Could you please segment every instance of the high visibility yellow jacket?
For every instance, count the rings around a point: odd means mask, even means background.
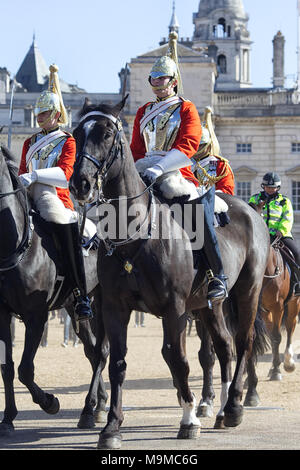
[[[293,215],[293,209],[291,201],[285,196],[279,193],[274,198],[267,200],[263,210],[262,215],[269,229],[270,235],[275,235],[277,230],[278,230],[282,233],[283,237],[288,237],[293,238],[291,232],[294,220]],[[257,204],[264,199],[264,192],[259,193],[254,195],[248,200],[252,203]]]

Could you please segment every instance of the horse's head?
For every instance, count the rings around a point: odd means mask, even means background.
[[[122,101],[115,106],[103,105],[93,105],[86,100],[84,105],[80,113],[80,121],[78,125],[74,130],[73,134],[76,141],[76,161],[74,167],[74,172],[70,181],[70,189],[75,198],[81,202],[90,202],[94,199],[95,189],[101,190],[102,183],[116,176],[120,169],[122,150],[122,139],[123,131],[119,115],[125,104],[128,94]]]

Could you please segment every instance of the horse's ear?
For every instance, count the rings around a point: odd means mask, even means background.
[[[92,105],[92,104],[88,97],[85,97],[85,100],[82,108],[80,112],[79,113],[80,116],[84,115],[86,111],[87,108]]]
[[[129,92],[122,100],[122,101],[117,104],[113,109],[112,111],[113,115],[118,116],[119,116],[120,113],[125,105],[127,99],[129,95]]]

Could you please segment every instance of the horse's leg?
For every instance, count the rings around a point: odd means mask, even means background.
[[[19,379],[28,389],[32,396],[33,402],[38,404],[43,410],[49,414],[56,414],[59,410],[59,401],[54,395],[46,393],[34,382],[34,358],[42,337],[45,322],[47,321],[48,311],[42,313],[34,311],[30,319],[25,322],[25,341],[23,355],[18,370]]]
[[[299,297],[295,297],[289,301],[287,307],[287,314],[285,320],[285,325],[287,333],[287,339],[286,348],[284,354],[284,370],[287,372],[294,372],[296,365],[293,357],[294,355],[292,345],[292,338],[295,330],[299,308]]]
[[[228,391],[231,381],[232,342],[232,339],[226,326],[221,303],[215,303],[212,310],[208,308],[202,309],[201,311],[203,323],[207,328],[213,342],[214,349],[219,361],[221,373],[221,398],[220,396],[221,405],[216,417],[216,421],[214,427],[218,429],[224,427],[224,408],[226,404],[228,396]]]
[[[268,328],[264,319],[260,305],[255,319],[254,326],[255,334],[250,356],[247,362],[247,371],[248,375],[247,380],[247,393],[244,402],[244,406],[248,406],[253,407],[258,406],[260,401],[259,396],[257,392],[257,388],[258,378],[256,372],[256,367],[257,361],[259,356],[263,356],[270,346],[269,343],[269,337]]]
[[[284,309],[283,302],[280,301],[274,304],[272,311],[272,316],[273,322],[271,332],[272,360],[272,366],[269,372],[269,376],[271,381],[278,381],[282,380],[282,377],[280,369],[281,360],[280,357],[279,349],[282,337],[281,332],[281,326]]]
[[[215,396],[213,385],[213,370],[215,362],[215,352],[213,346],[212,340],[207,328],[203,322],[203,318],[201,318],[201,311],[196,314],[200,318],[196,320],[195,324],[196,326],[196,330],[201,342],[200,351],[199,349],[198,355],[199,361],[203,371],[203,378],[202,397],[199,404],[197,411],[197,417],[213,417],[213,403]]]
[[[238,320],[237,331],[235,335],[236,359],[236,364],[234,376],[229,389],[228,400],[224,408],[225,417],[224,418],[224,424],[228,427],[233,427],[237,426],[241,423],[243,414],[242,398],[243,390],[243,376],[247,362],[252,353],[253,340],[254,334],[254,323],[258,307],[259,294],[261,286],[251,281],[250,274],[236,283],[233,293],[233,300],[238,316]]]
[[[13,421],[18,413],[16,406],[13,383],[14,377],[14,364],[12,358],[12,345],[10,325],[12,316],[6,311],[1,309],[0,316],[0,357],[1,371],[4,385],[5,397],[5,408],[2,422],[0,424],[0,437],[9,437],[14,431]]]
[[[108,344],[103,324],[101,311],[93,305],[95,317],[93,321],[96,321],[96,338],[94,335],[89,321],[84,322],[80,322],[78,335],[82,342],[83,343],[85,355],[90,362],[93,372],[92,378],[88,393],[85,400],[85,405],[83,409],[77,426],[82,429],[90,429],[94,427],[96,422],[104,422],[106,418],[106,404],[108,397],[102,376],[102,372],[105,366],[109,351]],[[73,325],[75,325],[72,309],[71,316]]]
[[[108,399],[108,395],[106,391],[104,381],[102,376],[102,372],[106,366],[107,360],[109,353],[109,344],[104,325],[103,317],[102,312],[102,300],[101,289],[98,285],[97,292],[97,296],[94,292],[94,298],[93,307],[96,313],[95,317],[96,323],[95,330],[96,340],[96,344],[95,349],[97,356],[96,364],[98,365],[98,380],[97,401],[96,406],[94,410],[94,418],[96,423],[106,422],[107,415],[106,410],[106,404]]]
[[[127,329],[130,317],[131,310],[121,311],[120,305],[112,304],[104,301],[102,309],[105,330],[108,337],[110,350],[109,371],[109,375],[111,390],[110,407],[107,419],[107,423],[99,435],[98,449],[120,449],[122,438],[120,431],[120,427],[124,418],[122,410],[122,385],[125,379],[127,365],[125,359],[127,351]]]
[[[189,387],[188,383],[189,367],[185,352],[186,330],[187,316],[185,313],[181,315],[177,315],[173,313],[166,314],[163,320],[164,334],[164,341],[162,351],[163,356],[170,369],[173,378],[173,382],[177,390],[177,394],[180,399],[180,404],[183,409],[183,416],[180,425],[180,429],[176,438],[183,439],[192,439],[196,438],[200,430],[200,422],[196,416],[196,400]]]

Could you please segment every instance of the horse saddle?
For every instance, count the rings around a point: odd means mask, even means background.
[[[34,229],[37,234],[41,239],[41,243],[43,247],[47,252],[49,257],[54,263],[56,267],[56,275],[54,288],[47,300],[49,310],[55,309],[56,305],[61,306],[70,294],[72,291],[71,285],[68,281],[66,270],[62,258],[57,251],[52,234],[52,224],[41,217],[41,216],[31,208],[30,215]]]
[[[272,245],[274,249],[278,249],[280,253],[290,272],[291,279],[290,282],[290,291],[288,297],[286,301],[293,295],[298,296],[300,295],[300,269],[291,250],[279,239],[274,241]]]

